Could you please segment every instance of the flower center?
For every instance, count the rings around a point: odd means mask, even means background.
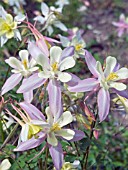
[[[54,123],[50,130],[52,131],[56,131],[61,130],[61,128],[58,123]]]
[[[58,63],[56,62],[54,63],[53,63],[51,67],[52,67],[52,69],[54,72],[58,70]]]
[[[25,58],[22,62],[25,69],[27,70],[28,69],[27,60]]]
[[[115,73],[113,72],[111,73],[110,73],[106,79],[106,81],[116,80],[119,76]]]
[[[11,28],[4,20],[1,24],[0,29],[0,35],[2,35],[11,30]]]
[[[82,45],[81,44],[77,44],[75,47],[75,50],[78,51],[82,49]]]
[[[29,140],[31,138],[42,130],[42,127],[37,125],[29,124],[29,128],[28,137]]]

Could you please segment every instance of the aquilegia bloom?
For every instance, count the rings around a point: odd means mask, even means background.
[[[27,50],[21,50],[19,53],[19,54],[21,61],[14,57],[10,57],[10,58],[5,60],[6,63],[10,65],[9,66],[13,68],[12,72],[15,73],[11,75],[6,81],[2,88],[2,93],[1,93],[2,95],[6,93],[10,90],[14,88],[18,83],[19,85],[19,83],[24,76],[23,83],[27,78],[27,77],[31,75],[34,71],[38,70],[38,67],[35,66],[36,64],[35,60],[32,58],[29,63],[28,55],[29,57],[29,54]],[[32,99],[27,99],[28,97],[32,98],[32,92],[31,90],[29,94],[29,92],[25,93],[24,94],[24,98],[28,100],[27,101]],[[30,94],[31,92],[31,96]]]
[[[84,48],[86,47],[86,43],[85,42],[81,36],[81,35],[80,31],[77,31],[76,36],[75,34],[72,38],[72,40],[68,40],[70,39],[66,37],[60,35],[60,39],[62,43],[63,46],[65,47],[74,46],[74,50],[75,48],[74,53],[74,57],[75,59],[81,57],[79,56],[84,56],[85,52]]]
[[[84,80],[80,80],[76,86],[68,87],[69,91],[74,92],[82,92],[91,91],[97,88],[98,89],[100,89],[98,93],[98,104],[100,121],[103,121],[107,116],[109,112],[110,104],[110,97],[109,90],[110,88],[114,89],[118,92],[123,92],[127,87],[126,85],[120,82],[119,81],[123,79],[127,79],[128,77],[128,69],[124,67],[120,69],[119,70],[119,65],[117,62],[116,58],[109,56],[106,60],[106,66],[104,70],[103,69],[100,62],[95,60],[92,56],[87,50],[86,53],[85,59],[89,69],[94,76],[96,78],[89,78]]]
[[[13,20],[13,16],[7,13],[1,5],[0,7],[0,36],[1,46],[3,46],[7,41],[7,40],[12,38],[13,37],[17,39],[17,40],[21,40],[21,36],[19,30],[17,29],[17,25],[21,23],[20,22],[24,20],[25,18],[26,17],[22,15],[22,18],[20,14],[20,16],[16,16]]]
[[[44,84],[48,79],[53,80],[55,80],[63,82],[67,82],[71,80],[72,78],[71,74],[62,71],[66,71],[64,70],[74,67],[75,63],[75,61],[72,56],[74,48],[72,47],[67,48],[62,51],[62,50],[60,47],[54,46],[50,48],[50,59],[42,53],[42,52],[34,43],[30,43],[28,49],[30,53],[37,63],[37,64],[41,65],[42,69],[43,70],[38,73],[36,73],[28,78],[21,86],[18,90],[18,93],[23,93],[37,88]]]
[[[41,8],[41,9],[43,16],[38,16],[33,20],[39,21],[40,23],[45,25],[43,29],[43,30],[46,29],[47,29],[47,30],[50,36],[53,32],[53,26],[55,26],[57,28],[61,29],[63,31],[67,31],[67,29],[65,25],[60,21],[59,22],[59,17],[57,17],[61,15],[61,10],[62,10],[61,8],[57,8],[57,10],[55,7],[51,6],[50,8],[43,2],[42,1]]]

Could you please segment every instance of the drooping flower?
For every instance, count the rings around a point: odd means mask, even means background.
[[[11,166],[11,164],[8,159],[4,159],[1,163],[0,166],[0,170],[9,170],[9,169]]]
[[[19,53],[19,54],[21,61],[17,59],[14,57],[10,57],[10,58],[5,60],[6,63],[10,65],[9,66],[13,68],[12,73],[15,73],[11,75],[6,81],[2,88],[2,93],[1,93],[2,95],[6,93],[10,90],[14,88],[21,80],[24,76],[23,82],[25,82],[28,77],[35,71],[38,70],[38,67],[34,66],[36,65],[36,61],[32,58],[29,63],[28,55],[29,57],[29,54],[27,50],[21,50]],[[28,96],[31,98],[27,100],[31,100],[32,98],[32,93],[33,95],[32,91],[29,93],[30,92],[24,93],[24,97],[26,100]]]
[[[62,43],[63,46],[65,47],[74,46],[75,51],[74,56],[75,59],[81,57],[79,56],[84,56],[85,52],[84,48],[86,47],[86,43],[85,42],[81,36],[81,35],[80,31],[77,31],[76,35],[73,36],[71,40],[70,40],[66,37],[60,35],[60,39]]]
[[[17,40],[21,40],[21,36],[19,30],[17,29],[17,25],[26,18],[22,15],[22,17],[16,16],[13,20],[13,16],[12,15],[7,13],[1,5],[0,7],[0,34],[1,46],[3,46],[7,41],[9,39],[13,38],[13,37],[17,39]]]
[[[98,104],[100,121],[103,121],[107,116],[109,112],[110,104],[110,97],[109,90],[110,88],[116,90],[117,94],[118,92],[118,91],[124,95],[123,92],[127,87],[124,83],[120,82],[119,81],[123,79],[127,79],[128,77],[128,69],[124,67],[120,69],[119,70],[119,65],[117,62],[116,58],[109,56],[106,60],[106,66],[104,70],[103,70],[100,62],[95,60],[92,56],[87,50],[86,53],[85,59],[89,69],[94,76],[96,78],[90,78],[82,80],[80,80],[76,86],[68,87],[69,91],[74,92],[81,92],[94,91],[94,92],[99,89],[100,89],[98,93]]]
[[[67,31],[67,29],[65,25],[60,21],[59,20],[60,17],[58,16],[61,16],[62,8],[57,8],[56,10],[56,8],[52,6],[49,8],[43,1],[41,4],[41,9],[43,16],[37,16],[34,20],[38,21],[42,24],[44,24],[44,26],[43,30],[47,29],[47,30],[50,36],[53,32],[53,27],[51,26],[54,26],[62,30],[63,31]]]

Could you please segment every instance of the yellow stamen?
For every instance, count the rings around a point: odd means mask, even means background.
[[[27,60],[25,58],[22,62],[23,64],[25,69],[29,68],[28,67],[27,64]]]
[[[53,131],[61,130],[61,128],[58,123],[54,123],[50,130]]]
[[[76,52],[77,51],[80,51],[82,49],[82,45],[81,44],[77,44],[75,47]]]
[[[38,125],[29,124],[29,128],[28,137],[29,140],[31,138],[42,130],[42,127]]]
[[[58,69],[58,63],[56,62],[52,64],[52,69],[53,71],[57,71]]]
[[[115,73],[113,72],[111,73],[110,73],[106,79],[106,81],[116,80],[119,76]]]

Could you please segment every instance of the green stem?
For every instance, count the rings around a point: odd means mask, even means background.
[[[3,128],[2,119],[0,119],[0,129],[1,139],[3,143],[4,141],[4,133]]]
[[[1,149],[4,147],[14,134],[15,132],[18,127],[18,122],[14,127],[13,129],[5,140],[1,147]]]
[[[46,150],[46,154],[45,161],[45,168],[43,169],[47,170],[48,157],[49,151],[47,146]]]
[[[89,145],[86,150],[84,154],[83,161],[82,160],[83,164],[83,170],[86,170],[88,162],[88,160],[90,149],[90,145]],[[97,115],[97,110],[96,112],[95,121],[92,122],[91,126],[91,130],[89,138],[90,140],[90,142],[93,136],[94,127],[95,127],[98,114]]]

